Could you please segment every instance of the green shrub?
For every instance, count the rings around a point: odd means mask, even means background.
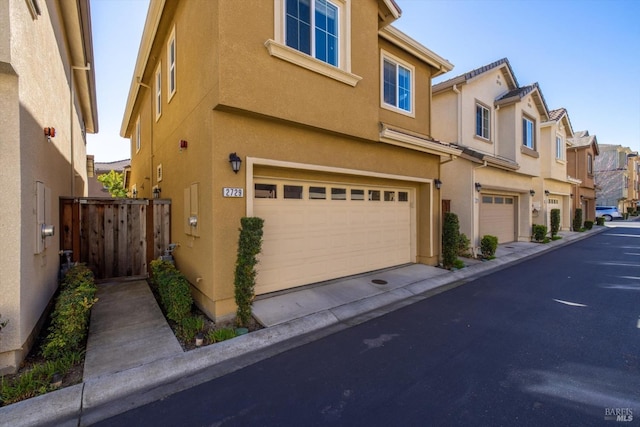
[[[559,230],[560,226],[560,216],[561,212],[560,209],[554,208],[556,209],[551,209],[550,216],[551,230],[550,230],[552,238],[556,236]]]
[[[459,259],[456,259],[454,262],[453,267],[457,269],[461,269],[465,267],[465,265],[463,261]]]
[[[584,228],[587,230],[591,230],[593,228],[594,222],[592,221],[585,221],[584,224]]]
[[[85,265],[76,265],[70,269],[62,282],[61,289],[56,301],[54,310],[51,316],[51,322],[42,352],[43,356],[48,359],[57,359],[70,352],[79,351],[87,335],[90,312],[91,308],[97,300],[94,296],[97,289],[91,272]]]
[[[596,224],[600,226],[604,226],[605,224],[605,218],[603,217],[597,217],[596,220]]]
[[[532,228],[533,228],[533,237],[534,241],[539,242],[543,242],[545,239],[547,232],[547,227],[543,225],[538,225],[534,224]]]
[[[486,235],[481,238],[480,247],[482,256],[487,259],[491,259],[495,257],[496,252],[498,244],[498,237],[491,235]]]
[[[193,341],[195,337],[198,333],[203,331],[205,326],[205,320],[200,316],[188,316],[183,318],[180,327],[179,332],[180,338],[187,342]]]
[[[8,320],[3,320],[5,321],[0,320],[0,332],[1,332],[4,327],[8,324]],[[2,318],[1,313],[0,315],[0,319]]]
[[[169,261],[155,260],[150,263],[152,275],[152,282],[157,288],[160,298],[161,303],[168,319],[172,320],[181,326],[183,319],[191,315],[191,310],[193,302],[189,283],[184,275]]]
[[[470,255],[470,240],[464,233],[460,233],[458,237],[458,250],[457,255],[460,256],[465,257],[469,257]]]
[[[583,221],[583,212],[581,208],[577,208],[575,211],[575,214],[573,222],[573,230],[576,231],[580,231]]]
[[[444,214],[443,229],[443,241],[442,245],[443,263],[444,268],[449,269],[454,266],[455,261],[456,261],[459,248],[459,221],[457,215],[454,213],[448,212]]]
[[[207,339],[208,339],[210,343],[214,343],[224,341],[235,337],[236,335],[234,329],[230,328],[221,328],[223,329],[218,329],[210,331],[207,335]]]
[[[252,316],[251,305],[254,297],[256,272],[255,267],[258,262],[257,256],[261,251],[264,219],[255,217],[242,217],[238,245],[234,281],[235,291],[234,293],[237,306],[237,325],[243,327],[247,326]]]

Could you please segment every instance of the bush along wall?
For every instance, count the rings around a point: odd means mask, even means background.
[[[459,248],[459,223],[458,216],[454,213],[448,212],[444,214],[443,229],[443,246],[442,250],[443,256],[443,268],[450,269],[455,265]]]
[[[487,259],[491,259],[495,258],[495,254],[497,250],[498,242],[498,237],[491,235],[486,235],[482,237],[480,247],[482,256]]]
[[[552,209],[551,212],[551,219],[550,217],[551,224],[551,228],[550,232],[552,237],[555,237],[558,233],[560,226],[560,209]]]
[[[183,320],[191,315],[191,311],[193,300],[190,289],[190,284],[184,275],[169,261],[155,260],[150,263],[152,278],[152,282],[157,288],[160,298],[161,303],[166,314],[167,318],[181,325]]]
[[[582,216],[582,209],[578,207],[575,211],[575,214],[573,222],[573,230],[576,231],[581,231],[582,223],[583,225]]]
[[[255,295],[255,286],[256,272],[255,267],[258,262],[257,256],[261,252],[264,221],[262,218],[252,217],[243,217],[241,220],[234,280],[234,288],[235,299],[237,306],[237,313],[236,322],[238,327],[247,327],[252,315],[251,304]]]
[[[546,237],[547,231],[547,227],[543,225],[538,225],[534,224],[532,227],[533,238],[535,242],[544,242]]]

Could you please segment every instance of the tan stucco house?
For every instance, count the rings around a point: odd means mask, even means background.
[[[583,220],[595,221],[596,192],[595,173],[595,160],[599,153],[599,148],[596,135],[590,135],[588,130],[574,132],[574,137],[569,139],[570,146],[567,149],[567,172],[570,178],[574,179],[572,195],[573,203],[573,212],[576,209],[582,209],[583,213]]]
[[[440,253],[440,198],[434,184],[440,176],[440,164],[459,155],[461,150],[431,138],[431,79],[453,68],[450,63],[390,25],[401,13],[393,0],[286,1],[282,0],[197,0],[180,2],[151,1],[120,134],[132,140],[130,194],[148,198],[154,195],[172,200],[172,241],[179,244],[174,254],[177,266],[193,284],[196,303],[213,319],[234,315],[233,279],[240,217],[257,215],[266,221],[256,289],[258,295],[406,263],[438,264]],[[230,164],[233,159],[242,160],[237,174]]]
[[[546,225],[549,230],[551,229],[551,209],[560,209],[560,230],[567,231],[571,229],[573,213],[571,197],[572,187],[576,182],[568,176],[567,169],[566,150],[570,143],[569,139],[573,137],[573,132],[567,109],[562,108],[549,111],[549,120],[540,124],[540,140],[539,149],[541,168],[541,176],[533,179],[534,199],[534,204],[542,208],[532,214],[534,224]]]
[[[621,213],[627,212],[627,208],[635,208],[637,201],[636,186],[637,178],[636,169],[637,171],[636,160],[639,153],[632,151],[629,147],[613,144],[599,144],[599,155],[595,159],[594,167],[596,186],[597,206],[616,206]]]
[[[496,235],[500,243],[530,240],[532,224],[542,222],[534,221],[533,215],[538,211],[542,221],[544,213],[540,199],[535,199],[536,194],[534,178],[542,178],[541,146],[546,143],[541,137],[541,124],[550,121],[548,108],[538,84],[520,87],[508,60],[505,58],[442,82],[433,86],[433,136],[437,139],[451,142],[463,150],[462,155],[456,159],[442,165],[442,200],[459,217],[461,233],[466,233],[476,251],[483,235]]]
[[[0,181],[4,184],[0,198],[0,232],[5,250],[0,260],[0,315],[9,322],[0,335],[0,373],[14,372],[30,349],[43,319],[43,314],[57,287],[59,264],[59,196],[82,196],[87,194],[87,180],[85,134],[98,132],[94,71],[90,66],[93,62],[89,0],[48,1],[28,0],[5,0],[0,2],[0,123],[3,131],[0,141]]]

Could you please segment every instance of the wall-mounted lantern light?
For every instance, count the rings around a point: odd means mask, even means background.
[[[478,192],[480,192],[482,188],[482,187],[481,183],[477,182],[473,185],[475,185],[475,190]]]
[[[580,195],[580,200],[583,201],[584,200],[584,196],[582,195]]]
[[[161,189],[159,186],[154,186],[152,190],[153,194],[153,198],[158,199],[160,197]]]
[[[48,141],[50,142],[51,140],[51,138],[55,137],[55,128],[51,127],[45,127],[44,130],[44,135],[47,136]]]
[[[439,179],[435,179],[434,182],[436,189],[440,190],[440,189],[442,185],[442,181]]]
[[[545,192],[544,190],[545,196],[549,196],[550,195],[550,191],[549,190],[545,190]]]
[[[570,198],[573,199],[574,195],[573,193],[570,193]]]
[[[533,197],[535,194],[535,192],[532,188],[529,192],[531,197]]]
[[[233,171],[237,174],[240,169],[240,168],[242,161],[240,157],[234,152],[235,153],[230,153],[229,158],[229,162],[231,165]]]
[[[191,227],[197,227],[197,223],[198,221],[197,216],[190,216],[188,219],[188,225]]]

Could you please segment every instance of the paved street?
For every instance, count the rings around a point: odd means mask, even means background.
[[[151,425],[156,426],[376,425],[563,426],[617,425],[625,418],[623,425],[638,425],[640,411],[640,223],[611,223],[606,232],[516,265],[373,320],[294,349],[235,372],[107,420],[98,425],[129,426]]]

